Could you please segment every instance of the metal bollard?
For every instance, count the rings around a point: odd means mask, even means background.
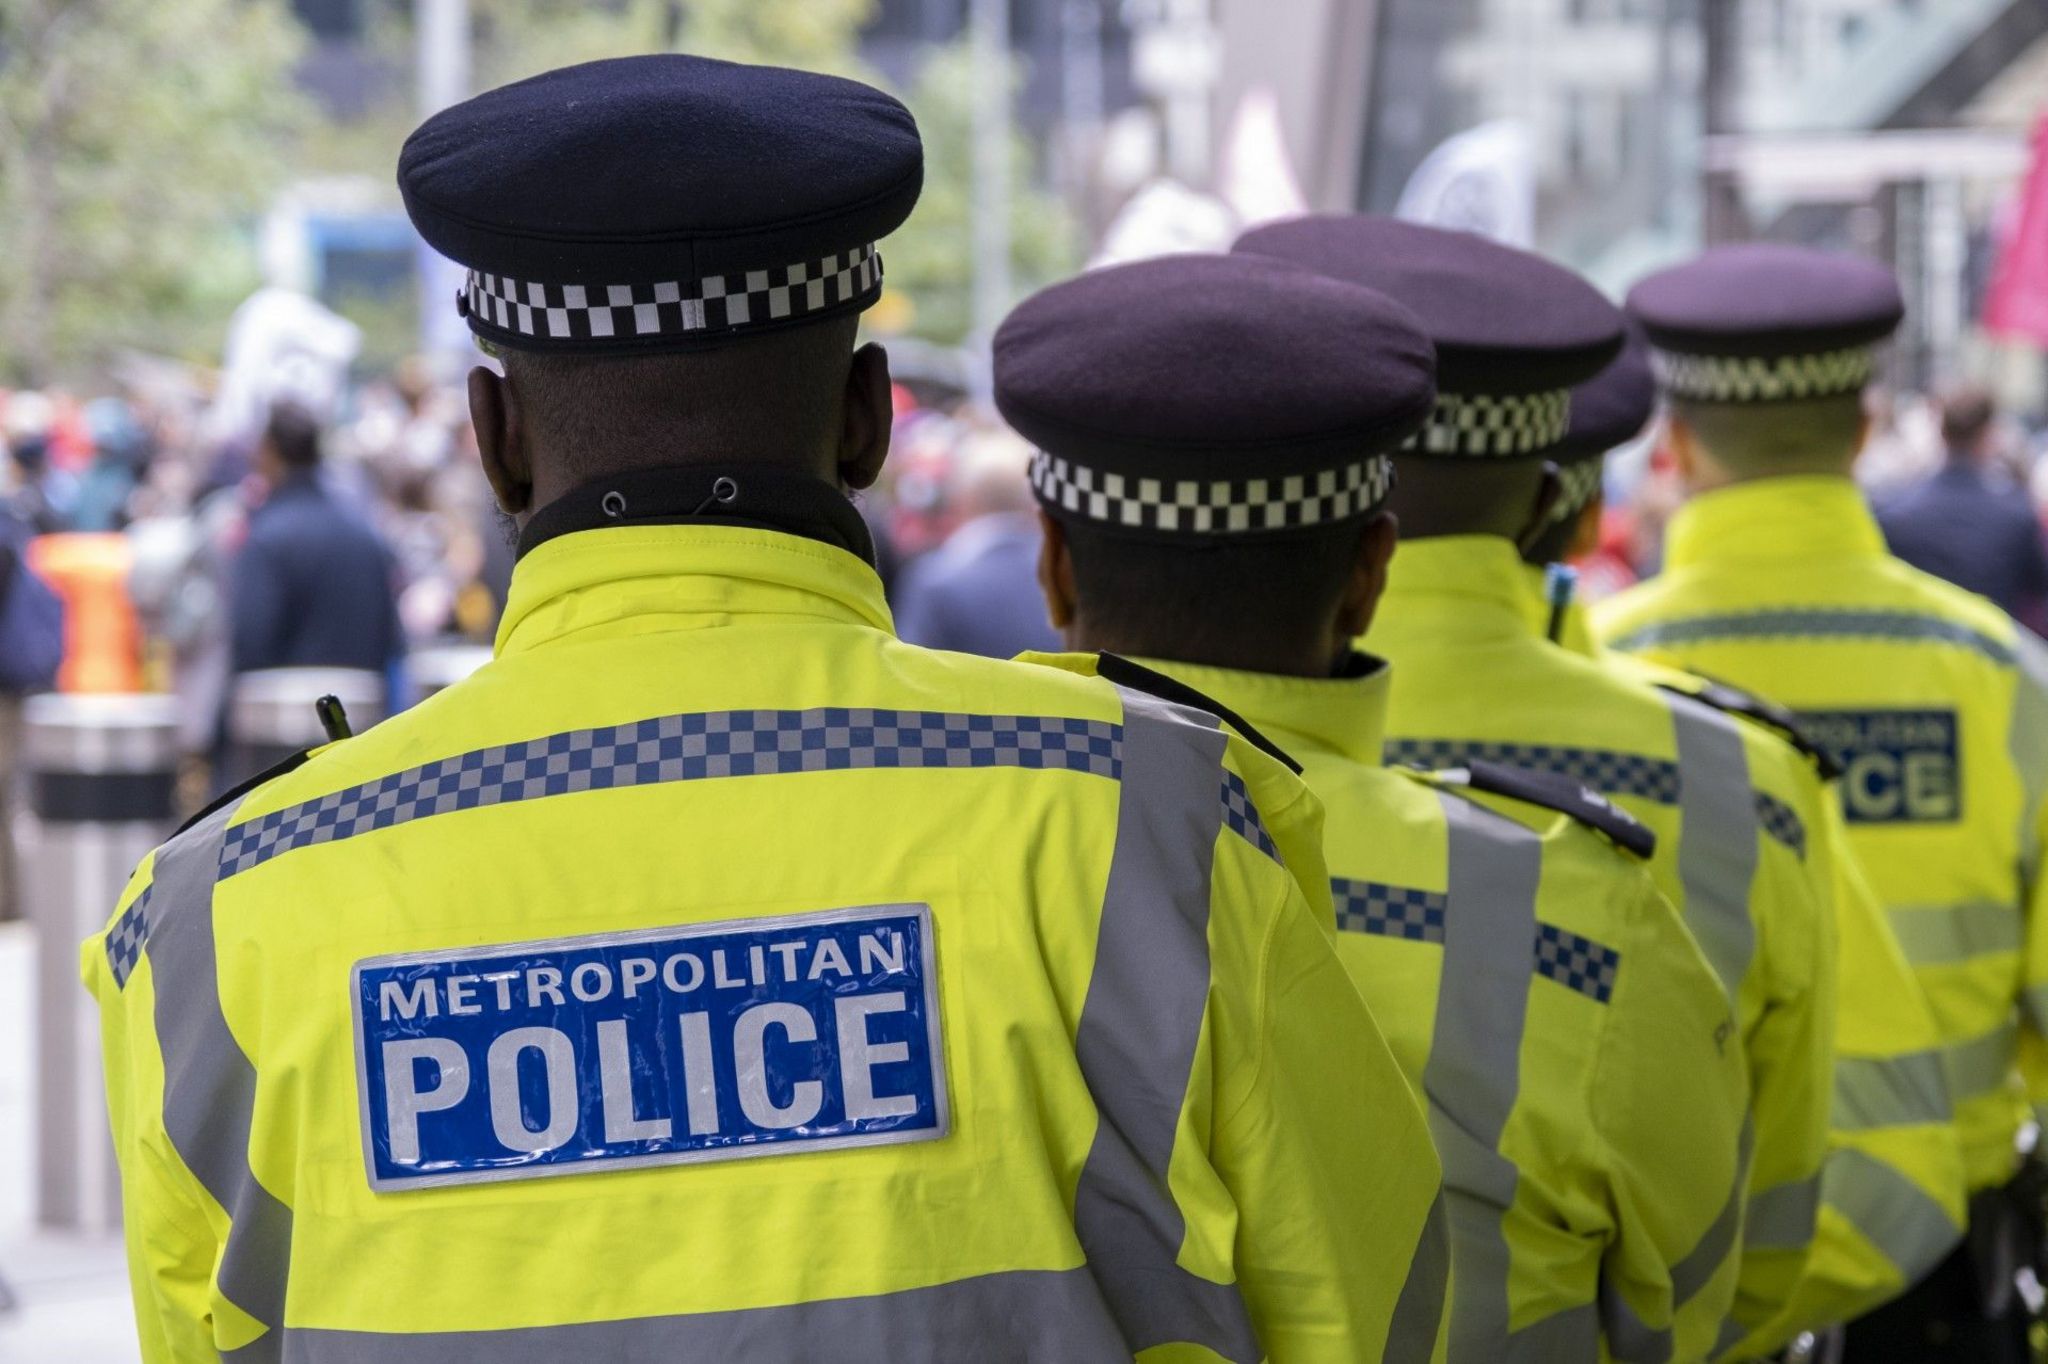
[[[341,701],[353,730],[359,733],[384,717],[384,679],[377,673],[352,669],[288,668],[249,672],[236,678],[229,711],[230,771],[224,774],[220,785],[227,786],[258,774],[295,753],[328,741],[314,706],[320,697],[331,694]]]
[[[431,646],[417,650],[409,656],[406,664],[418,698],[422,700],[466,678],[493,659],[493,648],[483,645],[450,644]]]
[[[178,749],[175,702],[165,695],[49,695],[26,702],[24,750],[36,827],[26,864],[26,901],[36,934],[37,1044],[37,1218],[47,1226],[108,1231],[120,1224],[119,1184],[106,1116],[96,1007],[78,983],[79,943],[105,925],[134,867],[172,829]]]

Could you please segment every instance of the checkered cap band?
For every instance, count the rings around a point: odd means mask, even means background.
[[[1554,521],[1562,521],[1578,514],[1601,487],[1603,478],[1603,461],[1596,458],[1561,465],[1557,471],[1562,492],[1551,516]]]
[[[1428,423],[1403,445],[1404,452],[1443,456],[1510,457],[1536,454],[1562,441],[1569,429],[1570,389],[1559,389],[1520,395],[1464,395],[1440,392]]]
[[[1701,355],[1653,349],[1650,361],[1660,386],[1670,396],[1701,401],[1738,403],[1813,398],[1860,391],[1869,383],[1873,372],[1873,351],[1866,345],[1825,352],[1770,357]]]
[[[1161,480],[1100,471],[1042,451],[1033,456],[1028,478],[1040,499],[1050,507],[1119,527],[1192,535],[1214,535],[1279,531],[1332,523],[1367,513],[1385,499],[1393,484],[1392,460],[1382,454],[1345,467],[1316,473],[1241,480]]]
[[[877,291],[882,279],[882,260],[873,243],[813,261],[685,281],[632,284],[553,284],[521,281],[473,270],[469,272],[463,296],[471,322],[543,340],[607,343],[640,338],[722,331],[781,321],[838,306]]]

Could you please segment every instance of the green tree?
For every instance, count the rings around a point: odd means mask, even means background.
[[[918,121],[926,156],[925,184],[919,205],[906,225],[891,238],[884,251],[888,285],[904,292],[914,307],[906,329],[935,342],[958,343],[966,337],[972,323],[972,241],[974,202],[972,122],[974,103],[979,97],[979,78],[970,45],[964,40],[932,50],[914,80],[906,100]],[[1063,201],[1037,184],[1030,142],[1020,133],[1012,137],[1008,157],[1012,283],[1021,294],[1070,272],[1078,262],[1078,228]],[[1008,74],[1013,93],[1021,79],[1014,67]]]
[[[305,113],[291,79],[302,36],[282,0],[0,0],[0,339],[0,369],[16,382],[36,382],[85,367],[107,346],[138,346],[182,355],[213,351],[232,305],[257,282],[248,224],[290,165],[288,150]]]

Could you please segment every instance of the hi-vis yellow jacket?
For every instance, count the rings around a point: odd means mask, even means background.
[[[1342,956],[1410,1078],[1425,1094],[1445,1171],[1453,1256],[1452,1364],[1568,1364],[1599,1359],[1700,1361],[1712,1350],[1733,1299],[1738,1264],[1736,1187],[1749,1087],[1727,996],[1672,907],[1639,863],[1594,831],[1544,806],[1473,793],[1379,766],[1389,668],[1351,679],[1307,679],[1153,662],[1233,710],[1296,758],[1326,810],[1325,844]]]
[[[1827,1130],[1835,968],[1832,849],[1809,836],[1825,807],[1825,791],[1811,768],[1783,741],[1692,700],[1628,680],[1541,637],[1543,609],[1513,544],[1500,536],[1457,536],[1402,541],[1392,563],[1388,590],[1362,647],[1389,659],[1394,669],[1385,752],[1392,763],[1442,769],[1479,758],[1564,773],[1615,800],[1656,832],[1658,844],[1650,871],[1676,906],[1732,1000],[1750,1072],[1753,1141],[1744,1215],[1744,1256],[1736,1303],[1722,1335],[1725,1352],[1761,1351],[1774,1345],[1760,1334],[1785,1308],[1802,1273],[1814,1229]]]
[[[1819,1223],[1804,1274],[1783,1313],[1763,1335],[1780,1338],[1856,1317],[1888,1300],[1933,1268],[1961,1234],[1966,1198],[1962,1153],[1939,1051],[1940,1036],[1927,1001],[1847,840],[1838,809],[1829,801],[1822,826],[1810,832],[1835,846],[1837,971],[1834,1096]],[[1693,674],[1599,648],[1583,610],[1568,610],[1560,644],[1656,684],[1706,696],[1714,690]]]
[[[2026,1115],[2029,1087],[2036,1102],[2048,1093],[2048,1069],[2029,1053],[2048,1029],[2048,881],[2041,873],[2041,851],[2048,809],[2048,648],[1982,599],[1925,575],[1890,556],[1857,488],[1846,478],[1783,477],[1718,490],[1685,506],[1670,526],[1666,574],[1602,605],[1594,624],[1612,648],[1727,678],[1792,708],[1844,767],[1841,796],[1850,839],[1924,988],[1940,1030],[1972,1189],[1998,1184],[2014,1171],[2014,1134]]]
[[[1324,918],[1278,859],[1264,819],[1312,822],[1311,797],[1281,766],[1202,716],[1073,672],[933,653],[896,643],[874,572],[845,551],[764,529],[676,526],[587,531],[544,542],[520,562],[492,665],[412,711],[324,751],[173,839],[145,862],[83,967],[99,1000],[138,1314],[148,1360],[713,1359],[1420,1361],[1439,1355],[1447,1256],[1437,1162],[1419,1106],[1333,951]]]

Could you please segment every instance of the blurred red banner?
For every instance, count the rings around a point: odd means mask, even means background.
[[[1984,327],[1994,334],[2029,340],[2048,347],[2048,115],[2036,125],[2031,162],[2011,230],[2005,235],[1987,293],[1983,317]]]

